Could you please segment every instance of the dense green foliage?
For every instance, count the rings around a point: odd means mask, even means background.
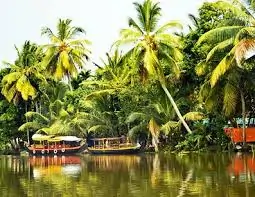
[[[31,135],[37,132],[59,135],[76,135],[87,138],[93,136],[117,136],[126,135],[148,147],[153,146],[156,151],[160,148],[174,150],[197,150],[211,147],[228,148],[229,140],[222,129],[230,122],[235,126],[237,118],[250,119],[254,117],[254,58],[253,58],[255,38],[253,10],[253,1],[219,1],[212,3],[205,3],[199,8],[197,16],[189,15],[190,19],[189,30],[184,34],[181,29],[182,25],[176,21],[170,21],[163,25],[158,22],[161,16],[160,4],[150,0],[146,0],[142,3],[133,3],[137,13],[137,18],[128,18],[127,28],[121,30],[119,39],[113,45],[113,51],[107,52],[107,61],[97,65],[97,70],[93,73],[89,71],[86,64],[90,57],[89,42],[84,36],[84,29],[72,26],[72,21],[68,19],[58,21],[56,35],[47,27],[42,28],[42,34],[49,36],[50,44],[39,46],[28,41],[17,51],[17,60],[13,63],[4,63],[8,67],[1,70],[0,121],[0,149],[4,149],[8,146],[18,148],[20,141],[31,141]],[[128,45],[128,51],[121,53],[123,45]]]

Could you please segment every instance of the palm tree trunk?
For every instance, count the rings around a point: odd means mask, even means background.
[[[35,110],[38,114],[39,110],[38,105],[38,101],[36,101],[34,102],[35,106]]]
[[[240,93],[241,98],[242,114],[242,122],[243,120],[242,129],[243,145],[245,148],[246,146],[246,125],[245,121],[246,117],[245,112],[246,111],[245,106],[245,101],[244,96],[242,90]]]
[[[29,129],[27,129],[27,140],[29,146],[30,144],[30,138],[29,133]],[[26,114],[28,110],[28,106],[26,101],[25,103],[25,110]],[[26,122],[28,122],[27,117],[26,118]]]
[[[191,134],[192,132],[191,130],[184,119],[177,106],[173,98],[168,90],[165,85],[166,84],[161,83],[161,86],[165,92],[171,103],[176,113],[183,125],[187,131],[187,132]]]
[[[69,73],[68,73],[67,77],[68,83],[70,90],[71,91],[73,91],[73,88],[71,82],[71,77]]]
[[[155,152],[159,152],[158,143],[158,138],[156,136],[152,135],[152,144],[154,147]]]

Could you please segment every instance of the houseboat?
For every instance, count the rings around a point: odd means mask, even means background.
[[[251,145],[255,144],[255,127],[248,127],[243,130],[243,128],[239,127],[240,128],[229,127],[224,129],[227,136],[230,137],[231,140],[237,150],[239,150],[243,148],[242,146],[245,142],[247,145]]]
[[[34,143],[31,145],[27,146],[28,151],[30,155],[66,155],[75,154],[81,152],[85,150],[86,146],[82,139],[75,136],[59,136],[49,135],[35,134],[31,137]]]
[[[130,142],[128,138],[122,137],[116,137],[114,138],[96,138],[90,139],[90,144],[88,147],[88,152],[92,154],[132,154],[140,152],[141,146],[138,142],[137,144]]]

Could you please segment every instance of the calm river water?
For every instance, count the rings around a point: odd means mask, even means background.
[[[59,197],[138,197],[244,197],[255,197],[255,155],[249,154],[224,154],[220,153],[208,154],[196,154],[176,154],[158,155],[150,154],[126,156],[92,156],[88,155],[80,156],[46,157],[30,157],[0,156],[0,196],[3,197]]]

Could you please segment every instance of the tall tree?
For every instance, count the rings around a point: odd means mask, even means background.
[[[17,104],[21,98],[27,102],[29,98],[34,99],[37,93],[36,85],[35,81],[39,79],[41,80],[45,80],[44,76],[41,74],[42,68],[38,65],[42,58],[42,54],[40,49],[38,53],[38,47],[34,44],[32,44],[27,40],[23,46],[21,51],[16,47],[18,57],[14,64],[8,63],[6,61],[6,65],[10,67],[10,73],[4,76],[2,80],[2,93],[9,102],[13,102]]]
[[[6,63],[11,69],[9,74],[5,75],[2,80],[2,93],[9,102],[12,102],[17,105],[21,98],[25,101],[31,99],[33,100],[37,95],[38,80],[45,81],[45,76],[40,72],[44,71],[40,65],[40,62],[43,56],[42,52],[38,48],[36,44],[32,44],[27,40],[23,46],[20,52],[16,46],[16,52],[17,50],[18,57],[14,64]],[[29,142],[29,131],[27,130],[28,144]],[[26,112],[28,109],[27,102],[25,102],[26,107],[25,108]]]
[[[170,69],[175,72],[177,78],[179,76],[180,72],[178,64],[182,59],[182,54],[180,51],[180,41],[179,37],[169,32],[173,27],[181,28],[181,25],[175,21],[171,21],[167,23],[160,27],[158,27],[158,21],[161,15],[161,8],[159,7],[159,3],[154,2],[151,0],[145,0],[142,4],[138,3],[134,3],[135,8],[137,13],[138,22],[131,18],[128,19],[129,27],[130,28],[121,30],[121,36],[119,40],[114,44],[117,46],[124,45],[128,44],[132,46],[131,50],[126,54],[133,56],[135,61],[134,63],[145,80],[149,75],[159,80],[163,89],[168,97],[177,115],[181,121],[188,132],[191,133],[191,131],[180,112],[172,96],[166,87],[167,83],[166,79],[164,75],[164,69]]]
[[[46,27],[42,27],[42,35],[46,35],[50,39],[51,43],[43,46],[46,51],[46,54],[44,59],[43,64],[51,74],[53,74],[56,79],[60,80],[67,76],[70,87],[71,88],[71,78],[77,75],[80,68],[84,67],[85,63],[88,59],[90,52],[86,47],[91,43],[84,38],[80,39],[76,37],[80,34],[85,34],[85,30],[80,27],[71,26],[72,20],[68,19],[65,20],[59,19],[57,26],[57,32],[54,34],[50,28]]]
[[[199,39],[196,45],[202,47],[207,51],[206,63],[212,62],[216,65],[213,71],[210,79],[210,83],[212,87],[216,84],[221,77],[231,69],[235,67],[242,67],[242,62],[250,57],[252,57],[254,54],[253,50],[255,45],[255,29],[253,26],[255,19],[250,10],[245,7],[249,5],[244,5],[239,2],[233,0],[232,2],[222,1],[216,2],[214,6],[220,10],[224,11],[228,19],[223,20],[221,24],[217,27],[203,34]]]
[[[220,96],[219,91],[224,86],[223,93],[223,109],[228,116],[235,111],[239,100],[241,104],[243,121],[243,138],[245,143],[245,125],[246,111],[245,94],[246,90],[245,86],[249,83],[250,77],[245,77],[251,68],[251,65],[244,62],[254,55],[255,37],[255,29],[253,25],[255,21],[253,13],[254,8],[253,1],[233,1],[230,2],[224,1],[219,1],[215,3],[215,7],[219,10],[224,11],[224,15],[227,16],[219,26],[207,32],[201,36],[197,43],[198,46],[206,49],[207,56],[205,60],[199,64],[198,69],[211,67],[211,72],[207,75],[207,80],[203,87],[204,95],[208,93],[207,89],[211,87],[211,90],[207,101],[212,101],[213,98],[217,99],[215,94],[216,90]]]

